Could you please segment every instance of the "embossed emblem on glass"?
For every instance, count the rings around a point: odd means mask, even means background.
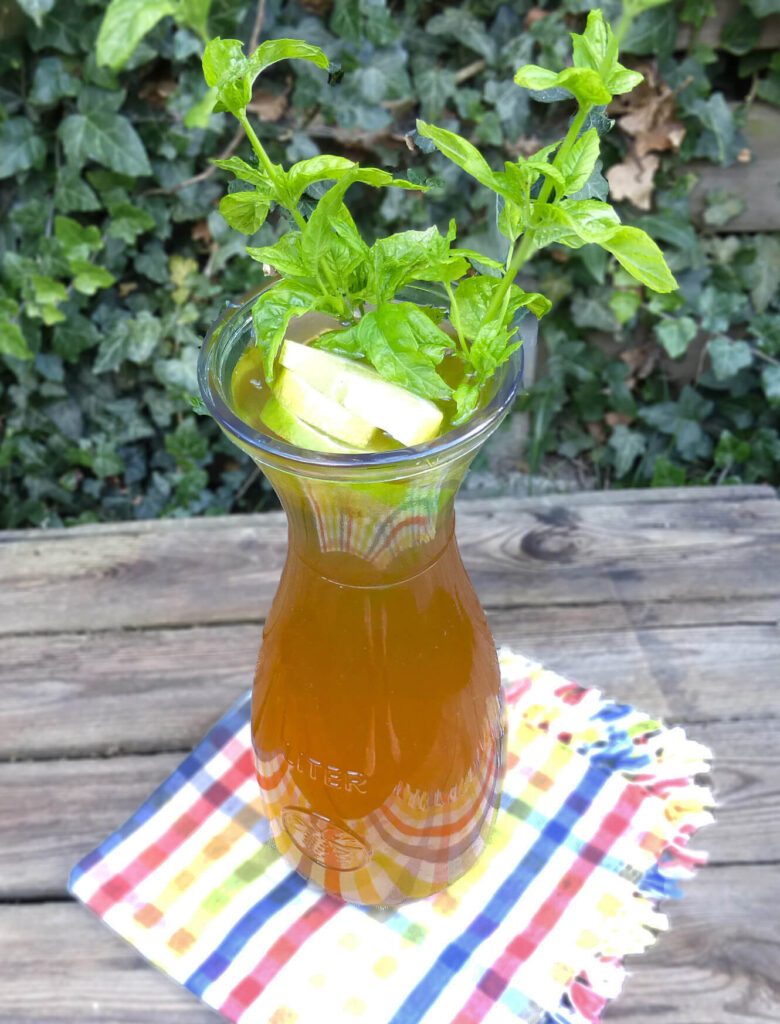
[[[355,870],[367,864],[371,856],[371,851],[353,832],[320,815],[301,808],[288,808],[284,810],[282,817],[284,826],[295,845],[300,851],[325,868],[341,871]]]

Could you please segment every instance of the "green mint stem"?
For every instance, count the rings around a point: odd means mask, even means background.
[[[259,161],[269,178],[276,192],[276,200],[292,214],[298,227],[302,230],[306,224],[305,220],[296,207],[288,205],[281,200],[282,190],[282,183],[278,180],[277,169],[268,156],[262,144],[250,124],[245,110],[241,110],[236,116],[244,129],[254,152],[257,156]]]
[[[460,346],[465,356],[468,358],[469,352],[468,348],[462,328],[462,324],[455,294],[453,290],[450,282],[444,282],[445,286],[450,302],[450,311],[452,324],[455,328]]]
[[[533,231],[529,230],[524,235],[520,245],[513,255],[499,286],[494,293],[486,313],[486,322],[490,322],[497,314],[518,272],[534,252]],[[566,136],[553,162],[554,166],[561,168],[578,136],[593,105],[586,104],[580,107],[570,126]],[[534,202],[535,207],[546,203],[554,187],[554,181],[547,175],[538,197]]]

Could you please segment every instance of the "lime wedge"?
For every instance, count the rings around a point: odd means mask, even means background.
[[[369,447],[376,430],[374,424],[350,411],[337,401],[313,387],[305,378],[286,368],[280,375],[274,390],[276,398],[283,407],[309,425],[351,446],[364,449]]]
[[[443,413],[434,403],[411,393],[398,385],[385,381],[375,370],[341,356],[288,340],[283,346],[280,357],[281,364],[312,387],[351,413],[385,432],[405,445],[416,445],[436,437],[443,420]]]
[[[278,402],[276,398],[270,397],[264,406],[260,414],[261,421],[276,434],[289,443],[304,449],[332,453],[360,453],[365,450],[344,443],[310,426],[299,419]]]

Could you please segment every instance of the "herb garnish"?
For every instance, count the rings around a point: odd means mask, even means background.
[[[546,98],[575,100],[578,108],[563,139],[494,171],[468,139],[418,120],[417,133],[497,196],[499,229],[509,242],[505,263],[455,245],[456,225],[452,220],[445,235],[434,226],[424,231],[404,231],[366,245],[344,201],[346,190],[357,181],[376,187],[425,188],[376,168],[360,166],[343,157],[322,155],[297,163],[287,170],[272,162],[246,117],[254,80],[267,66],[286,58],[306,59],[326,70],[330,62],[319,48],[294,39],[266,41],[248,58],[239,40],[213,39],[206,47],[203,60],[204,76],[216,95],[215,110],[230,111],[243,126],[258,162],[255,167],[236,157],[216,163],[255,188],[225,195],[219,207],[229,225],[247,234],[255,233],[274,206],[282,209],[294,224],[274,245],[247,249],[249,255],[274,269],[281,279],[258,296],[252,312],[267,379],[273,382],[276,360],[290,320],[313,310],[341,320],[344,328],[320,335],[315,346],[369,361],[383,378],[425,398],[456,401],[455,423],[465,421],[476,408],[482,388],[519,345],[514,320],[522,308],[541,318],[552,306],[544,295],[525,292],[514,282],[518,272],[535,251],[555,242],[574,248],[593,243],[612,253],[630,275],[654,291],[669,292],[677,286],[659,248],[643,230],[621,224],[616,212],[592,186],[598,180],[599,132],[605,106],[617,95],[632,90],[643,77],[618,63],[618,40],[598,9],[589,14],[585,32],[572,35],[573,65],[558,73],[529,64],[514,76],[518,86],[546,93]],[[454,391],[436,370],[454,341],[440,325],[442,308],[394,299],[408,285],[423,281],[440,285],[449,296],[449,318],[457,336],[456,353],[466,365],[462,381]],[[312,206],[311,185],[328,179],[335,182]]]

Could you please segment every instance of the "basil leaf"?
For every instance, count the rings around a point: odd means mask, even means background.
[[[557,83],[557,74],[550,70],[537,65],[525,65],[516,72],[514,78],[515,83],[520,86],[535,91],[543,91],[555,87]]]
[[[347,277],[367,256],[368,250],[343,202],[344,193],[356,179],[360,168],[354,167],[345,174],[318,202],[301,234],[301,254],[311,276],[320,280],[323,288],[340,295],[347,289]]]
[[[229,194],[223,197],[219,204],[219,211],[230,227],[247,235],[252,235],[260,228],[267,218],[270,206],[270,200],[268,194],[255,191],[243,191]]]
[[[269,383],[273,382],[276,359],[290,321],[310,311],[317,310],[330,313],[326,299],[311,288],[299,282],[282,281],[261,293],[253,306],[252,315],[256,339],[261,351],[265,375]]]
[[[296,39],[276,39],[263,42],[250,57],[244,57],[243,43],[239,40],[216,37],[206,45],[202,61],[203,73],[208,85],[217,89],[217,100],[214,111],[227,111],[237,116],[243,113],[252,96],[252,86],[257,76],[269,66],[283,59],[304,59],[326,69],[330,66],[328,59],[320,48]]]
[[[365,353],[360,338],[358,324],[345,329],[328,331],[318,336],[313,343],[316,348],[355,358],[364,357]]]
[[[320,155],[295,163],[286,174],[286,183],[291,198],[296,202],[307,188],[312,184],[318,181],[340,178],[343,174],[356,167],[354,162],[344,157],[329,155]]]
[[[562,163],[561,170],[565,179],[564,194],[569,195],[582,189],[588,181],[598,159],[600,146],[598,134],[594,127],[586,131],[576,140],[571,149]]]
[[[482,325],[471,345],[469,353],[471,362],[476,372],[478,381],[484,384],[491,378],[496,371],[520,346],[522,342],[510,343],[511,339],[517,331],[508,329],[497,322],[491,322]]]
[[[397,233],[374,243],[369,253],[369,289],[376,302],[388,301],[405,285],[414,281],[452,281],[468,272],[470,266],[464,257],[454,255],[450,247],[452,235],[442,236],[436,227],[432,226],[424,231],[409,231]]]
[[[262,169],[252,166],[239,157],[234,156],[224,160],[216,159],[212,161],[214,165],[233,174],[235,178],[264,188],[270,188],[270,182],[267,175]]]
[[[581,200],[567,199],[560,202],[559,209],[566,214],[573,229],[583,242],[594,242],[599,243],[605,232],[610,231],[620,223],[617,213],[610,204],[596,200]]]
[[[598,243],[614,255],[618,261],[633,277],[653,290],[662,293],[672,292],[678,285],[668,266],[660,249],[647,233],[638,228],[621,226]]]
[[[452,424],[457,425],[466,421],[470,418],[479,403],[480,391],[480,384],[470,375],[466,375],[457,386],[453,395],[456,405],[456,413]]]
[[[581,68],[574,67],[565,69],[556,76],[556,85],[567,90],[573,94],[581,106],[608,104],[613,97],[599,72],[589,68]]]
[[[384,379],[397,384],[424,398],[446,400],[452,395],[452,389],[437,373],[431,360],[421,351],[418,331],[419,325],[410,321],[403,311],[399,311],[396,304],[385,303],[363,317],[358,326],[359,341],[370,361]],[[431,329],[438,329],[428,320]]]
[[[417,130],[420,135],[431,140],[439,151],[482,184],[495,191],[501,191],[497,186],[500,180],[490,167],[478,149],[460,135],[417,120]]]
[[[299,279],[312,277],[310,270],[303,258],[301,250],[301,239],[300,232],[290,231],[281,237],[273,246],[255,247],[247,247],[246,251],[249,256],[259,262],[267,264],[286,277]]]

